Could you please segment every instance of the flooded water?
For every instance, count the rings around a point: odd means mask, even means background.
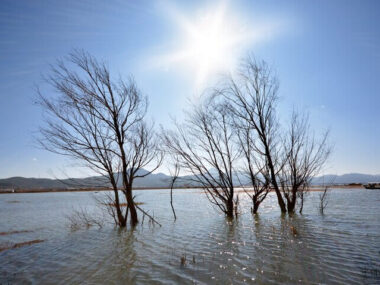
[[[322,284],[380,284],[380,191],[359,189],[336,189],[331,191],[328,206],[323,217],[318,210],[318,192],[309,193],[303,215],[281,216],[275,197],[271,194],[261,207],[259,216],[253,217],[249,212],[249,203],[244,194],[240,194],[242,213],[237,221],[231,222],[227,220],[212,207],[200,190],[178,190],[174,192],[174,201],[178,218],[174,223],[169,201],[169,190],[156,190],[136,191],[137,201],[145,203],[141,206],[147,210],[161,223],[162,227],[151,225],[146,221],[135,230],[119,230],[109,224],[101,228],[95,227],[73,231],[68,226],[67,218],[75,209],[84,208],[94,213],[98,210],[94,197],[104,194],[86,192],[72,193],[10,194],[0,195],[0,232],[27,231],[0,235],[0,246],[34,240],[43,240],[41,243],[0,251],[0,284],[222,284]]]

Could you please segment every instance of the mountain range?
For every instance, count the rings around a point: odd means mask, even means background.
[[[81,178],[56,179],[38,178],[12,177],[4,179],[0,179],[0,190],[19,189],[37,190],[46,189],[59,189],[82,188],[91,188],[100,187],[100,188],[108,186],[106,178],[101,176],[91,176],[93,177]],[[312,182],[314,185],[329,184],[350,184],[355,183],[364,184],[370,182],[375,182],[380,181],[380,175],[374,175],[355,173],[339,175],[325,175],[314,178]],[[134,188],[166,188],[170,186],[171,178],[170,176],[163,173],[153,173],[141,178],[137,178],[134,182]],[[192,176],[181,176],[175,186],[178,187],[187,187],[196,186],[191,180]],[[140,170],[140,174],[145,174],[147,170]],[[246,181],[242,181],[242,183],[249,183]]]

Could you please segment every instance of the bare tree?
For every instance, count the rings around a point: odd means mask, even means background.
[[[282,168],[283,163],[279,143],[281,139],[279,130],[279,126],[276,115],[276,106],[278,98],[277,94],[278,88],[278,81],[276,77],[272,75],[272,71],[265,62],[258,62],[254,59],[249,57],[244,62],[236,79],[231,76],[224,87],[218,90],[218,93],[224,97],[229,103],[229,109],[236,120],[241,122],[244,128],[248,127],[255,132],[256,137],[255,148],[255,152],[261,156],[265,156],[266,167],[269,172],[271,186],[274,190],[277,196],[279,205],[282,212],[286,212],[286,206],[279,187],[277,177]]]
[[[303,188],[299,189],[298,193],[299,201],[299,213],[302,214],[303,212],[304,203],[306,198],[306,194],[307,194],[309,189],[307,188],[301,187]]]
[[[247,129],[253,132],[252,138],[242,144],[245,150],[251,148],[254,154],[250,155],[256,163],[256,171],[249,170],[248,173],[252,173],[252,185],[256,183],[261,176],[264,180],[258,184],[258,189],[265,188],[269,181],[271,188],[275,191],[281,212],[293,212],[296,204],[297,196],[301,195],[303,202],[304,192],[308,189],[312,176],[317,174],[326,161],[331,149],[327,145],[327,132],[319,142],[310,134],[307,117],[298,115],[294,113],[289,131],[284,130],[278,122],[277,108],[278,94],[278,80],[265,62],[258,62],[249,56],[244,62],[237,77],[230,77],[226,84],[216,92],[229,102],[228,107],[234,119],[236,125],[244,135]],[[246,159],[248,151],[244,151]]]
[[[286,162],[279,175],[280,185],[283,195],[287,203],[287,211],[290,213],[294,212],[298,195],[301,197],[301,207],[300,211],[302,212],[305,192],[309,189],[311,183],[311,179],[316,176],[324,165],[331,151],[331,150],[327,142],[328,132],[325,133],[319,141],[309,131],[308,117],[302,116],[295,112],[293,112],[290,129],[287,133],[286,139],[283,144],[284,146],[284,152],[286,155]]]
[[[257,149],[254,132],[248,124],[240,121],[238,125],[236,125],[238,141],[242,151],[242,162],[244,166],[242,173],[247,177],[250,182],[248,188],[242,185],[246,193],[250,198],[252,202],[252,206],[251,210],[253,214],[256,214],[261,203],[263,202],[270,190],[270,173],[265,155],[262,155]]]
[[[131,225],[136,225],[138,221],[136,209],[132,193],[133,182],[136,178],[145,176],[153,171],[161,164],[162,156],[157,147],[157,140],[152,126],[148,126],[144,121],[147,108],[147,98],[140,92],[132,79],[112,81],[108,67],[84,51],[74,51],[67,58],[67,62],[59,60],[56,65],[52,66],[50,75],[46,79],[55,92],[51,94],[43,93],[38,89],[39,103],[46,112],[45,120],[46,124],[40,128],[40,135],[39,142],[44,148],[52,152],[68,156],[82,163],[94,171],[106,177],[113,190],[116,210],[117,224],[121,227],[126,226],[129,212]],[[120,206],[119,184],[122,184],[121,191],[127,203],[127,207],[123,212]],[[146,172],[140,171],[145,167],[151,167],[152,171]]]
[[[240,151],[233,140],[234,131],[231,126],[230,117],[225,106],[213,99],[209,99],[200,104],[195,106],[192,112],[188,114],[187,121],[182,125],[176,124],[176,131],[165,131],[163,135],[165,145],[169,152],[178,157],[180,166],[183,171],[192,174],[191,182],[195,183],[203,187],[210,202],[217,206],[228,217],[233,218],[236,208],[234,204],[236,203],[234,188],[233,174],[234,164],[239,155]]]
[[[179,177],[180,169],[178,158],[177,158],[174,163],[173,170],[170,170],[171,179],[170,188],[170,202],[174,218],[175,221],[177,217],[175,211],[173,204],[173,189],[176,182]]]
[[[334,179],[330,179],[326,184],[325,182],[321,185],[323,185],[322,191],[319,194],[319,210],[322,216],[323,214],[324,216],[324,211],[328,204],[328,199],[330,190],[331,190],[330,186],[333,185],[334,181]]]
[[[324,213],[325,208],[327,207],[328,201],[328,195],[330,188],[328,186],[324,186],[323,190],[322,191],[319,195],[319,209],[321,214],[323,215]]]

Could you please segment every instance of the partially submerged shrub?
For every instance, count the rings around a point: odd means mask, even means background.
[[[319,195],[319,210],[321,214],[322,215],[323,215],[326,207],[327,207],[328,203],[328,196],[330,188],[327,186],[325,186],[322,191]]]
[[[79,229],[82,228],[89,228],[93,226],[98,226],[99,228],[103,227],[104,223],[104,219],[103,218],[95,217],[89,213],[86,209],[81,209],[77,210],[73,210],[75,211],[69,216],[66,217],[69,221],[69,225],[70,229],[74,231]]]
[[[187,261],[186,254],[184,254],[180,259],[180,264],[181,266],[185,266]]]

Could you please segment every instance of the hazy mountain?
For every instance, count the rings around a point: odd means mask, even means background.
[[[338,184],[343,184],[358,183],[365,184],[369,182],[379,182],[380,180],[380,175],[374,175],[355,173],[349,173],[351,174],[337,175],[326,175],[314,178],[313,180],[313,184],[331,184],[329,183]]]
[[[43,189],[61,189],[78,188],[103,187],[108,185],[107,178],[100,176],[95,176],[93,177],[74,179],[65,179],[61,180],[57,179],[35,178],[13,177],[4,179],[0,179],[0,189],[30,189],[34,190]],[[312,182],[315,184],[337,184],[364,183],[380,181],[380,175],[375,175],[352,173],[353,174],[335,175],[326,175],[314,178]],[[170,187],[171,177],[163,173],[154,173],[142,178],[137,178],[134,182],[134,187],[139,188],[145,187],[160,188]],[[183,176],[176,183],[176,187],[184,187],[199,186],[198,184],[192,181],[193,176]],[[248,184],[248,180],[243,178],[237,179],[235,177],[235,183],[239,184],[238,180],[243,184]],[[146,174],[147,170],[141,170],[139,174]]]
[[[102,187],[106,187],[110,185],[106,177],[98,176],[93,176],[93,177],[70,179],[57,179],[35,178],[13,177],[4,179],[0,179],[0,189],[30,189],[34,190],[43,189],[62,189],[79,188]],[[170,177],[162,173],[158,173],[156,174],[150,174],[145,177],[141,178],[136,178],[134,182],[134,187],[168,187],[170,184]],[[142,169],[139,174],[142,175],[148,172]],[[119,183],[118,183],[121,187],[121,179],[118,179]]]

